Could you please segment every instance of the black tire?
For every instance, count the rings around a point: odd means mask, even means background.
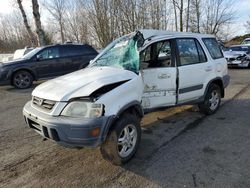
[[[206,92],[205,98],[203,103],[198,104],[200,111],[201,112],[205,114],[205,115],[209,115],[213,114],[217,111],[220,106],[221,100],[221,90],[219,86],[215,84],[211,84],[208,89],[207,94]]]
[[[22,70],[15,72],[12,78],[12,83],[16,88],[21,89],[26,89],[30,87],[33,83],[33,78],[32,74],[27,71],[23,70]]]
[[[102,155],[105,160],[109,161],[115,165],[120,165],[124,164],[130,160],[135,154],[139,146],[139,145],[141,138],[141,131],[140,122],[139,118],[135,115],[127,113],[125,113],[119,118],[110,131],[105,141],[101,146],[100,150]],[[129,136],[131,138],[127,138],[125,134],[125,129],[128,128]],[[137,134],[136,138],[132,136],[132,132],[133,131],[129,132],[130,130],[129,129],[136,131],[137,132],[133,134]],[[122,150],[124,148],[126,148],[126,144],[127,145],[131,146],[131,148],[127,147],[127,153],[126,152],[126,149]],[[126,156],[125,153],[128,154]],[[120,141],[117,140],[120,139]]]

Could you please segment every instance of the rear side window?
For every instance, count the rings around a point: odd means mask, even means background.
[[[61,49],[63,57],[72,56],[77,56],[88,55],[97,54],[97,53],[91,46],[85,45],[71,45],[67,46],[62,46],[62,49]]]
[[[215,38],[204,38],[202,39],[206,46],[212,58],[215,59],[223,58],[223,55],[218,43]]]
[[[192,38],[182,38],[176,40],[179,54],[180,62],[181,65],[188,65],[192,64],[203,63],[207,61],[205,54],[201,46],[197,40]]]

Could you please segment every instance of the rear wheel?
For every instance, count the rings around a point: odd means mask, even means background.
[[[221,101],[221,90],[219,86],[215,84],[211,84],[207,92],[203,103],[201,103],[198,105],[201,112],[207,115],[210,115],[216,112],[218,109],[220,105]]]
[[[12,79],[12,83],[16,88],[20,89],[24,89],[28,88],[32,85],[33,81],[33,76],[28,71],[22,70],[23,71],[18,71],[15,73],[14,74]]]
[[[110,130],[105,142],[102,144],[100,149],[103,157],[104,159],[109,161],[116,165],[121,165],[125,163],[131,159],[133,157],[137,150],[140,142],[141,136],[141,131],[139,119],[136,115],[126,113],[116,122],[112,130]]]

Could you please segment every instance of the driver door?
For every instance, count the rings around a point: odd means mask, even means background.
[[[140,53],[141,68],[142,70],[141,72],[144,83],[144,91],[142,99],[142,104],[145,109],[148,109],[160,107],[172,106],[176,104],[176,85],[177,69],[175,65],[175,61],[172,42],[171,40],[163,40],[165,41],[160,41],[152,44]]]
[[[36,55],[35,65],[37,74],[39,78],[52,77],[61,75],[65,72],[64,67],[64,62],[60,61],[59,47],[48,47],[43,50]]]

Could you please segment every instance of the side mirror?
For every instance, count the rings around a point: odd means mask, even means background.
[[[36,55],[36,60],[39,61],[43,59],[43,56],[41,54],[37,54],[39,55]]]

